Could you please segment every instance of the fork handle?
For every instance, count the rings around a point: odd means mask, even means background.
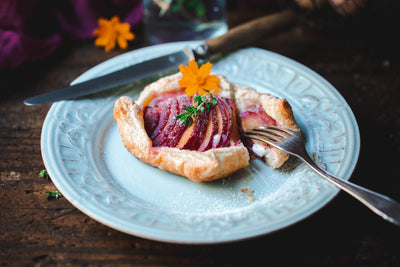
[[[360,186],[352,183],[348,181],[337,177],[330,174],[323,169],[316,165],[312,159],[306,154],[300,158],[305,162],[317,173],[321,176],[335,185],[344,191],[348,193],[354,197],[374,212],[395,225],[400,226],[400,203],[388,197]]]

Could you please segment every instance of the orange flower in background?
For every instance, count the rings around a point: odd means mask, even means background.
[[[114,49],[117,42],[121,49],[125,49],[128,45],[127,41],[135,38],[134,34],[130,32],[130,23],[120,23],[120,20],[118,16],[115,16],[109,20],[103,18],[99,18],[98,22],[99,28],[95,29],[93,33],[98,38],[94,41],[96,46],[104,46],[106,53]]]
[[[204,90],[211,91],[213,90],[218,91],[219,89],[219,85],[220,79],[215,75],[210,75],[212,64],[208,62],[202,65],[199,70],[198,64],[194,60],[190,60],[188,66],[179,65],[179,69],[183,76],[179,81],[179,85],[185,88],[185,91],[188,96],[191,96],[197,93],[204,94],[208,93]]]

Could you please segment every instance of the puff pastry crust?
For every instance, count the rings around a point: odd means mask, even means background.
[[[247,148],[240,141],[235,145],[227,147],[213,148],[203,152],[169,147],[153,147],[152,142],[145,129],[144,116],[144,108],[150,104],[152,100],[160,96],[181,92],[185,90],[177,83],[181,78],[181,72],[160,79],[145,87],[136,101],[127,96],[122,96],[116,101],[113,113],[124,145],[130,153],[145,163],[169,172],[184,176],[195,182],[203,182],[216,180],[226,177],[249,164],[250,156]],[[252,103],[260,103],[269,116],[273,117],[278,124],[295,130],[299,129],[294,119],[292,111],[287,101],[270,95],[258,93],[252,89],[232,84],[223,76],[217,75],[220,79],[220,90],[217,95],[229,98],[234,101],[239,111]],[[275,168],[280,167],[287,158],[287,154],[272,148],[270,155],[264,159],[266,163]]]

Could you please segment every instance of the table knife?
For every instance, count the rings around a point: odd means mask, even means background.
[[[212,55],[223,52],[229,51],[247,44],[249,44],[264,36],[273,34],[291,26],[297,21],[297,15],[292,11],[284,11],[261,17],[253,20],[233,28],[223,35],[206,41],[194,49],[187,47],[180,51],[158,57],[129,66],[120,70],[63,88],[52,91],[26,99],[23,104],[30,105],[35,105],[46,104],[62,100],[67,100],[94,93],[126,84],[170,70],[174,69],[183,64],[187,64],[190,59],[201,60],[206,60]]]

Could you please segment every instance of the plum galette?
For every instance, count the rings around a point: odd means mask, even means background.
[[[180,65],[181,72],[160,79],[145,87],[136,101],[127,96],[120,97],[116,102],[114,108],[114,116],[124,145],[128,151],[141,161],[169,172],[184,176],[196,182],[211,181],[226,177],[249,164],[250,156],[249,152],[261,158],[269,165],[274,168],[279,168],[288,158],[287,154],[276,149],[257,142],[247,140],[241,141],[241,132],[264,125],[278,125],[298,131],[299,127],[295,121],[291,108],[287,101],[267,94],[261,94],[250,88],[239,86],[229,82],[224,76],[210,74],[212,64],[208,63],[198,68],[196,61],[190,61],[188,67]]]

